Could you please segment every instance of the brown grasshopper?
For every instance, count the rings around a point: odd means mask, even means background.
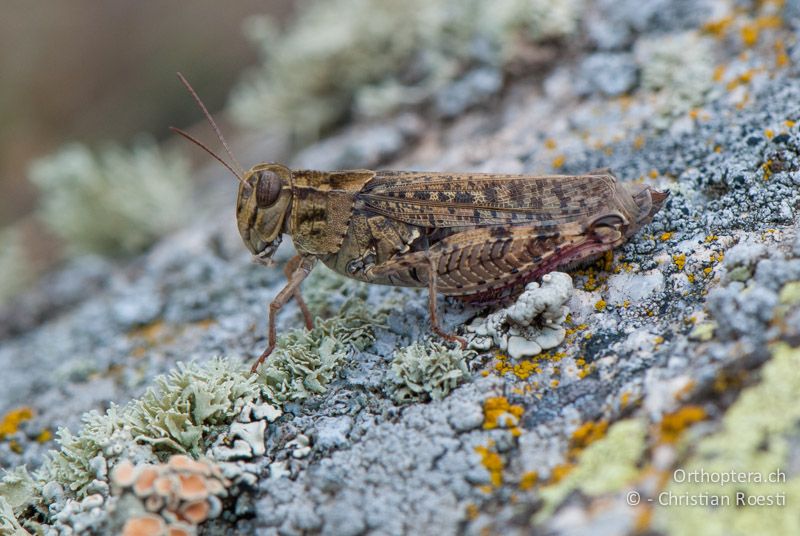
[[[290,235],[298,254],[285,265],[288,282],[269,305],[268,346],[252,367],[253,372],[276,347],[276,314],[294,296],[310,330],[312,318],[300,294],[300,285],[319,260],[336,272],[364,282],[387,285],[428,288],[432,330],[446,340],[466,344],[462,338],[444,332],[437,319],[437,293],[483,303],[500,301],[518,294],[528,282],[558,268],[593,259],[621,244],[651,220],[669,195],[642,185],[621,183],[607,168],[580,175],[540,176],[497,174],[353,170],[337,171],[292,170],[279,163],[262,163],[245,172],[239,165],[210,114],[186,80],[178,74],[203,111],[238,171],[201,143],[179,129],[172,129],[200,146],[230,170],[240,182],[236,211],[238,228],[245,244],[259,262],[268,264],[285,234]]]

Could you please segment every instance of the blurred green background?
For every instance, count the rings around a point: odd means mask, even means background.
[[[159,140],[169,135],[168,125],[188,125],[199,121],[198,110],[174,77],[177,70],[185,71],[212,111],[220,109],[243,69],[257,61],[258,52],[246,39],[242,30],[243,21],[251,14],[270,14],[281,24],[291,16],[294,0],[260,0],[169,2],[154,0],[73,0],[66,2],[3,0],[0,19],[0,205],[0,227],[9,225],[31,213],[36,205],[36,188],[26,179],[29,162],[50,153],[68,141],[84,142],[92,146],[111,140],[126,144],[139,132],[149,132]]]

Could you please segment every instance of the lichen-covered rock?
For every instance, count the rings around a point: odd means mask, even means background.
[[[542,277],[541,285],[535,282],[529,283],[513,305],[493,313],[484,319],[480,318],[476,319],[467,328],[472,335],[469,347],[486,350],[493,345],[516,359],[539,354],[542,350],[554,348],[563,341],[566,333],[563,323],[569,311],[566,304],[572,293],[572,280],[567,273],[553,272]]]
[[[414,344],[395,352],[391,364],[394,401],[401,403],[427,399],[440,400],[460,383],[466,380],[469,376],[466,359],[470,356],[470,352],[465,352],[459,347],[451,349],[434,342],[429,342],[425,344]]]

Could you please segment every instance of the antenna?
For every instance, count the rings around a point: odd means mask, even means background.
[[[182,84],[185,86],[194,99],[197,104],[200,108],[225,149],[225,150],[236,166],[239,170],[237,177],[244,174],[244,170],[234,155],[216,123],[204,104],[196,92],[184,76],[179,71],[177,75]]]
[[[245,187],[249,189],[250,185],[226,162],[204,144],[186,132],[176,127],[169,127],[169,129],[187,139],[191,142],[197,145],[218,161],[234,175],[238,181],[242,183]]]

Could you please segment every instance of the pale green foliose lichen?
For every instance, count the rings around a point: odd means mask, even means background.
[[[129,149],[113,145],[95,152],[80,144],[67,145],[54,154],[36,161],[31,166],[29,176],[41,193],[39,215],[57,235],[63,238],[68,249],[75,252],[94,252],[114,255],[138,252],[150,245],[166,232],[173,229],[185,219],[187,203],[190,194],[188,162],[177,153],[162,151],[153,141],[143,140]]]
[[[92,490],[93,481],[104,476],[98,473],[98,465],[106,466],[106,462],[123,456],[140,461],[157,461],[158,457],[178,452],[199,455],[213,436],[240,413],[242,408],[256,397],[259,391],[255,377],[239,366],[224,358],[218,358],[201,365],[179,363],[177,369],[155,380],[156,386],[148,390],[143,397],[122,407],[112,406],[106,413],[90,412],[83,416],[84,427],[75,434],[63,428],[57,432],[60,448],[52,453],[46,462],[34,475],[40,484],[56,481],[79,498]]]
[[[288,401],[301,401],[315,394],[322,394],[348,356],[355,349],[365,349],[374,339],[372,328],[381,318],[369,313],[361,301],[350,301],[345,303],[340,314],[325,320],[317,319],[313,330],[297,329],[289,331],[278,339],[276,349],[258,369],[259,383],[262,388],[262,395],[267,402],[281,404]]]
[[[177,369],[155,380],[156,386],[150,389],[139,399],[131,403],[124,415],[135,441],[151,444],[155,450],[200,455],[204,449],[203,439],[213,429],[230,423],[246,404],[256,398],[258,391],[255,377],[224,359],[215,359],[202,366],[179,363]]]
[[[667,125],[662,117],[675,117],[683,115],[693,108],[702,104],[713,84],[714,56],[711,41],[692,31],[667,37],[661,36],[639,39],[634,53],[641,68],[641,83],[645,89],[657,92],[658,98],[656,106],[662,118],[656,121],[657,126]]]
[[[577,490],[589,496],[596,496],[621,490],[627,484],[637,477],[640,471],[637,466],[646,449],[646,425],[642,420],[630,419],[617,422],[610,427],[606,436],[590,445],[581,453],[576,466],[572,471],[556,484],[542,487],[540,491],[544,504],[542,508],[533,518],[540,522],[550,516],[569,494]]]
[[[800,518],[794,505],[800,504],[800,476],[791,470],[795,455],[792,446],[800,432],[800,404],[796,403],[800,389],[800,349],[781,344],[774,348],[772,358],[761,369],[761,382],[744,390],[722,419],[719,431],[701,440],[696,446],[685,445],[694,451],[687,461],[679,465],[684,475],[705,473],[716,476],[716,482],[706,478],[671,478],[664,492],[679,497],[725,496],[730,506],[678,506],[655,509],[654,528],[674,536],[701,534],[713,536],[800,534]],[[732,473],[760,476],[761,483],[754,477],[724,485],[719,484],[720,475]],[[773,505],[749,505],[745,501],[771,498]],[[771,483],[769,475],[775,475]]]
[[[392,380],[393,399],[398,403],[402,403],[426,399],[440,400],[461,383],[470,377],[466,361],[470,351],[464,351],[458,346],[452,349],[435,342],[416,343],[395,352],[390,366],[394,376]]]
[[[23,529],[16,517],[11,506],[5,498],[0,494],[0,534],[11,536],[29,536],[30,533]]]
[[[262,65],[251,71],[231,96],[230,108],[239,124],[256,127],[278,124],[303,137],[311,137],[352,111],[368,116],[381,116],[403,106],[419,104],[429,100],[436,92],[459,78],[471,66],[482,63],[501,69],[516,57],[520,45],[572,34],[577,28],[583,0],[552,2],[541,0],[502,0],[496,3],[477,0],[327,0],[308,3],[287,31],[279,32],[267,17],[254,17],[247,23],[247,34],[257,44],[262,57]]]
[[[325,318],[340,310],[335,298],[346,300],[353,298],[363,300],[367,298],[368,288],[366,284],[339,274],[324,266],[317,266],[303,284],[303,296],[313,315]]]
[[[32,280],[32,271],[27,258],[20,233],[14,228],[0,230],[0,305],[4,304],[25,288]]]

